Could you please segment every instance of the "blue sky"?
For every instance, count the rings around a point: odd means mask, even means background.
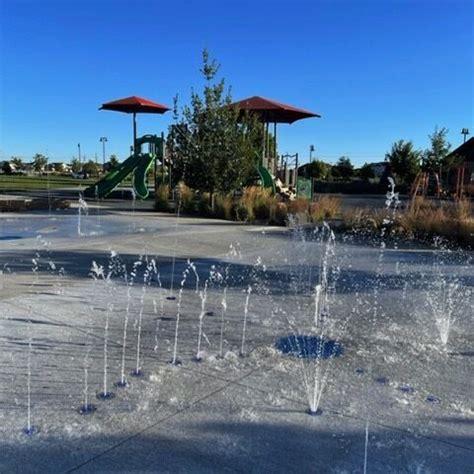
[[[86,158],[102,157],[99,136],[108,136],[107,152],[125,159],[131,140],[131,116],[97,110],[102,102],[136,94],[171,106],[173,97],[178,93],[181,104],[187,102],[191,87],[201,91],[203,82],[199,72],[202,51],[205,47],[221,64],[220,73],[232,87],[233,98],[237,100],[254,95],[261,95],[318,112],[322,117],[279,126],[279,149],[283,152],[298,152],[305,162],[310,144],[315,144],[317,156],[333,163],[344,154],[358,164],[381,160],[395,139],[412,139],[420,149],[428,146],[428,136],[436,125],[448,127],[451,144],[456,145],[462,141],[461,128],[468,127],[474,134],[473,113],[473,2],[469,0],[230,0],[146,1],[0,0],[0,160],[16,154],[27,160],[36,152],[47,154],[51,161],[69,159],[76,154],[78,141]],[[158,133],[165,130],[173,118],[170,113],[163,116],[139,116],[139,133]]]

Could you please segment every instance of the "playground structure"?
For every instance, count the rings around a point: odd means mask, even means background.
[[[157,161],[161,161],[162,179],[164,179],[166,172],[170,172],[170,167],[165,165],[164,152],[164,136],[147,135],[137,138],[136,113],[162,114],[171,109],[167,106],[136,96],[125,98],[105,103],[98,109],[122,112],[133,115],[133,153],[123,162],[110,171],[107,175],[85,190],[85,196],[90,197],[102,198],[106,197],[124,180],[132,173],[133,194],[141,199],[146,199],[149,194],[147,183],[147,176],[150,169],[154,165],[154,182],[156,187]],[[149,144],[147,152],[141,151],[145,144]]]
[[[262,186],[271,190],[272,194],[278,193],[291,199],[298,196],[310,199],[312,195],[312,185],[311,180],[298,176],[298,170],[299,162],[297,153],[293,155],[285,154],[278,156],[277,149],[277,124],[282,123],[291,124],[298,120],[315,117],[320,118],[320,115],[309,111],[258,96],[254,96],[231,104],[231,106],[237,108],[243,114],[247,113],[255,114],[263,124],[262,152],[257,165],[257,170]],[[273,133],[270,135],[270,124],[273,124]]]
[[[146,199],[149,194],[147,183],[147,176],[152,166],[155,184],[157,180],[157,163],[160,162],[161,166],[161,179],[164,181],[170,172],[169,165],[166,164],[164,156],[164,137],[162,133],[161,136],[153,135],[145,135],[135,139],[135,149],[133,154],[113,169],[104,177],[93,185],[86,189],[84,193],[86,197],[91,197],[102,198],[106,197],[124,180],[131,174],[132,176],[132,185],[135,196],[141,199]],[[144,145],[148,145],[148,150],[145,152],[142,151]]]
[[[147,183],[148,174],[153,166],[154,186],[156,190],[158,182],[171,184],[172,163],[166,159],[164,145],[164,136],[147,135],[137,138],[136,113],[143,113],[163,114],[170,109],[166,106],[136,96],[132,96],[103,104],[100,109],[133,114],[133,153],[123,162],[110,171],[107,175],[85,190],[85,197],[106,198],[115,188],[131,174],[134,195],[141,199],[146,199],[149,194]],[[277,123],[285,123],[290,124],[303,118],[320,117],[320,115],[267,99],[256,96],[235,103],[230,105],[243,113],[249,112],[256,115],[263,124],[262,154],[257,157],[256,172],[259,181],[262,186],[271,190],[272,194],[279,194],[291,199],[298,195],[310,199],[312,195],[312,181],[298,176],[298,154],[292,155],[288,154],[277,156]],[[269,132],[270,123],[273,123],[273,137]],[[158,161],[160,165],[160,176],[158,176]],[[148,150],[143,151],[144,145],[148,145]]]
[[[422,197],[426,197],[429,193],[430,184],[434,183],[434,194],[438,199],[442,193],[441,185],[438,173],[432,172],[420,172],[416,176],[411,188],[410,197],[413,198],[418,196]]]

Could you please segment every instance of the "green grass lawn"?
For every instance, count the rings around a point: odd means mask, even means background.
[[[0,191],[11,190],[42,190],[62,188],[73,187],[84,187],[96,182],[97,178],[85,179],[77,179],[67,176],[53,175],[47,176],[31,175],[33,176],[13,175],[0,175]]]

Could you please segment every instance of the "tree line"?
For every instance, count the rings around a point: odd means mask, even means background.
[[[385,162],[389,167],[390,172],[394,175],[399,184],[411,185],[418,173],[423,172],[438,173],[441,179],[443,175],[448,175],[450,170],[459,163],[459,157],[450,154],[451,145],[447,140],[448,129],[436,127],[433,133],[429,136],[430,146],[426,150],[416,149],[412,141],[400,140],[393,143],[390,150],[385,155]],[[323,180],[341,179],[346,180],[357,177],[368,180],[375,177],[373,167],[370,163],[365,163],[361,168],[356,169],[348,157],[342,156],[334,166],[321,160],[314,160],[310,165],[310,173],[313,178]]]

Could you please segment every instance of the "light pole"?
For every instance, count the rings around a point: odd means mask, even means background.
[[[314,145],[310,145],[309,151],[310,153],[309,160],[310,158],[310,164],[312,161],[312,155],[315,150],[315,149]]]
[[[81,165],[81,147],[79,142],[77,146],[78,148],[78,153],[79,165]]]
[[[470,134],[469,129],[467,128],[463,128],[461,132],[461,133],[464,137],[463,143],[465,143],[466,139],[466,136]]]
[[[103,159],[103,167],[105,164],[105,144],[108,140],[107,137],[103,136],[104,137],[100,137],[100,142],[102,143]]]

